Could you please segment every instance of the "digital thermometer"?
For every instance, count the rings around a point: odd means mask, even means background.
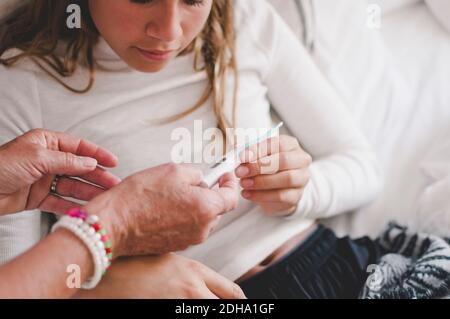
[[[240,154],[245,150],[254,145],[256,145],[270,138],[274,137],[278,133],[280,128],[283,126],[283,122],[280,122],[279,124],[258,137],[243,145],[237,147],[233,150],[227,153],[222,159],[222,160],[215,164],[205,176],[203,182],[199,186],[206,188],[211,188],[217,184],[219,180],[223,175],[227,173],[232,172],[241,164],[240,159]]]

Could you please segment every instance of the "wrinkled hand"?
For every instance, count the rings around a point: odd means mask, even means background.
[[[192,260],[171,254],[155,257],[137,257],[121,259],[114,262],[98,287],[91,291],[80,291],[75,298],[122,299],[136,298],[157,299],[244,299],[245,295],[239,286],[201,264]]]
[[[115,257],[154,254],[160,254],[183,250],[192,245],[199,244],[206,240],[212,230],[217,224],[221,215],[232,210],[236,207],[238,199],[238,181],[232,174],[227,174],[220,179],[218,188],[213,190],[198,187],[203,178],[201,171],[189,165],[165,164],[130,176],[117,186],[96,198],[86,206],[86,210],[99,215],[101,219],[109,230],[113,243],[113,253]]]
[[[294,212],[302,196],[304,187],[306,186],[309,180],[309,174],[308,169],[312,161],[312,157],[301,148],[297,139],[291,136],[281,135],[282,136],[272,138],[257,145],[251,147],[240,155],[242,164],[235,171],[237,177],[241,178],[240,184],[243,188],[242,195],[245,199],[253,201],[259,204],[266,213],[270,215],[288,215]]]
[[[57,186],[57,193],[62,196],[81,200],[88,201],[120,182],[118,178],[96,166],[99,164],[106,167],[113,167],[117,165],[117,159],[114,155],[102,148],[88,141],[76,138],[69,135],[40,129],[36,129],[29,132],[0,147],[0,214],[13,213],[26,210],[37,209],[57,213],[63,213],[69,209],[78,206],[74,203],[55,195],[49,194],[51,185],[56,175],[65,175],[70,177],[62,177]],[[71,177],[77,177],[82,180],[76,180]]]

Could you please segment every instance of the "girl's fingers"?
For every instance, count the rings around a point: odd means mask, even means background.
[[[278,189],[297,188],[301,188],[305,187],[308,182],[310,177],[308,169],[297,169],[291,170],[284,171],[271,175],[262,175],[256,176],[252,178],[247,178],[240,180],[241,187],[247,190],[273,190]]]
[[[270,155],[275,154],[280,152],[280,139],[278,136],[266,140],[259,143],[255,145],[250,146],[248,149],[241,153],[240,159],[242,163],[247,163],[255,161],[259,159]]]
[[[281,203],[288,204],[293,206],[298,204],[298,203],[301,198],[304,189],[283,189],[281,190],[252,191],[244,190],[241,194],[245,199],[261,203]]]
[[[241,157],[241,162],[246,163],[254,161],[261,158],[265,157],[282,152],[288,152],[293,151],[297,149],[301,149],[299,143],[297,139],[291,136],[285,135],[281,135],[274,137],[270,138],[255,145],[249,147],[246,151],[242,152]]]
[[[236,176],[240,178],[246,178],[253,177],[259,175],[265,175],[274,174],[281,171],[299,169],[307,167],[311,164],[312,160],[311,156],[302,150],[300,149],[296,151],[284,152],[278,153],[261,158],[255,162],[243,164],[238,167],[235,172]]]
[[[278,154],[268,156],[260,159],[256,162],[243,164],[238,167],[235,171],[236,176],[239,178],[247,178],[263,174],[274,174],[280,170],[280,153],[276,153]]]

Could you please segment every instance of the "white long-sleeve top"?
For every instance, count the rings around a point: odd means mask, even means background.
[[[271,110],[275,110],[314,160],[310,168],[311,179],[298,206],[297,212],[291,218],[275,218],[264,215],[255,203],[241,199],[237,209],[224,217],[220,225],[205,243],[191,248],[181,254],[200,261],[233,280],[239,277],[265,258],[288,239],[305,229],[316,219],[328,217],[351,210],[371,200],[379,188],[380,178],[377,161],[346,107],[324,78],[294,35],[268,3],[257,0],[237,0],[235,11],[235,25],[237,32],[237,52],[240,79],[237,113],[237,126],[243,128],[266,128],[272,126]],[[185,128],[192,132],[192,139],[201,138],[194,135],[194,121],[201,120],[203,129],[217,126],[217,121],[210,101],[191,114],[179,120],[162,125],[154,125],[150,120],[165,118],[186,110],[196,103],[207,85],[206,74],[193,71],[193,54],[178,57],[159,73],[140,73],[128,67],[102,39],[95,50],[95,56],[103,68],[97,70],[95,84],[91,91],[82,95],[69,92],[28,60],[10,69],[0,67],[0,144],[5,142],[33,128],[43,128],[65,132],[91,140],[114,152],[119,157],[120,166],[112,171],[122,178],[141,170],[171,161],[171,151],[177,142],[170,138],[176,128]],[[9,217],[7,225],[0,220],[0,261],[5,262],[37,241],[28,235],[38,233],[40,225],[34,212]],[[80,69],[75,75],[65,81],[74,87],[83,88],[87,81],[87,71]],[[227,93],[226,114],[231,115],[231,88]],[[21,227],[15,227],[14,218],[23,223]],[[20,247],[10,248],[17,241],[23,242]],[[29,218],[28,225],[22,221]]]

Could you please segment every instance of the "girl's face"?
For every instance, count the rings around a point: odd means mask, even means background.
[[[156,72],[162,69],[189,45],[202,30],[209,16],[213,0],[89,0],[89,7],[92,18],[100,34],[117,54],[131,67],[141,72]]]

